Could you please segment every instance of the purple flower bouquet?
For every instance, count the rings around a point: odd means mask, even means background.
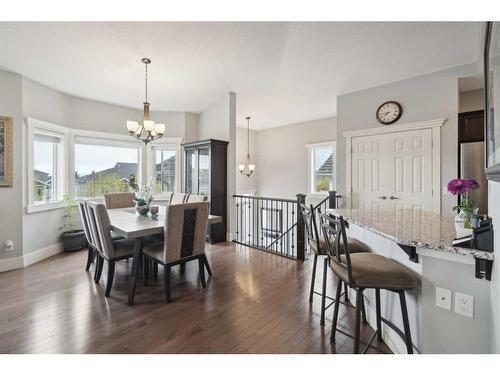
[[[460,202],[457,206],[453,207],[453,210],[457,211],[458,215],[463,217],[464,221],[464,228],[471,228],[471,222],[472,216],[474,209],[474,202],[469,197],[469,192],[475,189],[479,188],[479,184],[476,180],[472,179],[453,179],[448,182],[447,187],[448,192],[452,194],[460,197]]]

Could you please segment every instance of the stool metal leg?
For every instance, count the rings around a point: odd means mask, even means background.
[[[317,262],[318,256],[316,253],[314,254],[313,267],[311,281],[309,298],[309,302],[313,302],[314,287],[316,274]]]
[[[363,324],[367,324],[368,322],[366,317],[365,302],[364,298],[362,298],[361,301],[361,308],[362,320]]]
[[[376,315],[377,333],[377,337],[378,341],[382,341],[381,321],[381,315],[380,296],[380,289],[375,289],[376,305]]]
[[[339,308],[343,282],[342,281],[338,276],[337,279],[337,287],[335,300],[334,305],[334,309],[332,323],[332,327],[330,337],[330,341],[333,342],[335,341],[335,337],[337,325]]]
[[[328,261],[328,257],[324,258],[323,275],[322,295],[321,306],[321,313],[320,324],[324,326],[325,320],[325,312],[326,292],[327,275]]]
[[[349,289],[347,283],[344,283],[344,297],[345,303],[349,303]]]
[[[361,289],[357,289],[356,292],[356,301],[355,324],[354,347],[353,354],[357,354],[359,353],[360,343],[360,337],[361,319],[361,315],[363,294],[363,290]]]
[[[404,327],[405,341],[407,348],[407,353],[409,354],[413,354],[413,348],[410,329],[408,316],[407,305],[406,306],[405,292],[403,291],[399,291],[398,293],[399,295],[402,314],[403,325]]]

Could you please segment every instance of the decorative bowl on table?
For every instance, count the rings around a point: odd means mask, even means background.
[[[145,216],[149,213],[150,209],[150,208],[149,204],[145,204],[141,205],[137,204],[136,206],[136,210],[140,215],[144,215]]]

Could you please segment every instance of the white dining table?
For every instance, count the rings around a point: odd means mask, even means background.
[[[166,206],[159,206],[159,214],[153,219],[151,214],[145,215],[139,215],[136,211],[134,207],[130,208],[125,208],[109,209],[108,212],[112,231],[124,238],[135,240],[132,268],[128,291],[128,304],[133,305],[139,269],[139,262],[142,255],[142,241],[144,237],[163,233],[164,229],[164,223]],[[210,224],[221,223],[222,217],[214,215],[209,215],[208,222]]]

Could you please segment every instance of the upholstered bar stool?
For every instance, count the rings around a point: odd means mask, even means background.
[[[320,324],[324,326],[325,316],[325,312],[334,302],[334,300],[326,295],[326,288],[328,264],[328,256],[324,260],[323,277],[322,292],[318,293],[314,289],[316,277],[316,273],[318,256],[327,256],[328,254],[326,250],[325,242],[318,229],[314,207],[311,204],[309,208],[305,205],[301,203],[301,212],[304,219],[306,236],[310,249],[314,252],[313,268],[310,287],[309,298],[309,302],[313,302],[314,293],[320,295],[322,299]],[[350,248],[352,253],[365,252],[369,252],[370,250],[368,246],[357,240],[353,239],[349,239]],[[347,284],[345,284],[345,293],[344,291],[345,302],[348,303],[348,297]],[[333,300],[327,307],[326,305],[326,299]],[[363,308],[363,320],[366,321],[366,320]],[[321,210],[318,208],[318,213],[321,214]]]
[[[375,337],[381,342],[382,338],[381,326],[382,322],[388,325],[402,338],[406,345],[408,354],[413,354],[413,349],[405,295],[405,291],[417,288],[420,282],[417,276],[410,270],[393,260],[377,254],[369,253],[351,253],[350,244],[347,238],[346,231],[347,224],[342,216],[336,217],[321,215],[322,222],[321,227],[325,239],[326,249],[330,258],[330,266],[339,280],[337,287],[330,340],[335,341],[336,331],[352,336],[338,329],[337,323],[339,308],[338,300],[341,294],[341,280],[356,291],[356,304],[354,346],[354,353],[359,353],[360,345],[360,330],[361,308],[363,304],[363,292],[367,289],[374,289],[376,300],[376,316],[377,328],[362,353],[366,353]],[[403,332],[391,322],[381,316],[380,293],[381,289],[393,292],[399,295],[404,331]],[[345,244],[340,252],[341,243]]]

